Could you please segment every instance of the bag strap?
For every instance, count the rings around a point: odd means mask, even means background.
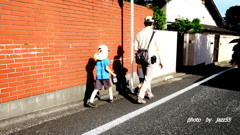
[[[153,37],[155,33],[155,31],[153,31],[152,35],[149,42],[147,49],[147,51],[149,47]]]

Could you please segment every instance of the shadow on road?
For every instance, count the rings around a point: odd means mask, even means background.
[[[236,91],[240,91],[240,69],[237,68],[230,70],[208,81],[200,85],[204,85],[212,87],[224,89]],[[187,74],[191,74],[203,76],[202,78],[196,81],[197,82],[198,82],[207,78],[210,76],[230,68],[230,66],[223,67],[212,64],[207,65],[203,64],[199,64],[201,65],[193,66],[187,66],[183,68],[182,72],[186,73]]]
[[[225,73],[218,76],[212,79],[207,82],[202,84],[202,85],[206,85],[207,86],[219,88],[223,89],[236,91],[240,91],[240,70],[238,69],[232,69],[232,70],[225,72]]]

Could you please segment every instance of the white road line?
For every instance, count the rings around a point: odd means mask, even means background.
[[[127,114],[110,122],[98,127],[87,132],[82,135],[95,135],[100,134],[116,126],[121,124],[128,120],[137,116],[149,110],[166,102],[169,100],[174,98],[190,90],[195,87],[196,87],[205,82],[225,72],[229,70],[231,70],[231,68],[230,68],[223,71],[213,75],[199,82],[193,84],[179,91],[161,99],[155,102],[141,108],[137,110]]]

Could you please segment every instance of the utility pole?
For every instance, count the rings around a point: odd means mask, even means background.
[[[131,0],[131,71],[130,84],[130,88],[132,93],[134,90],[134,82],[133,84],[134,77],[133,72],[134,74],[134,0]]]

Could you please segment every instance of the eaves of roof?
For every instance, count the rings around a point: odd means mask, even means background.
[[[220,28],[215,26],[202,24],[203,28],[204,28],[203,31],[204,32],[212,33],[227,34],[234,35],[238,33],[235,32],[224,28]]]
[[[226,25],[225,21],[224,20],[216,6],[213,0],[205,0],[205,5],[207,9],[213,18],[216,23],[218,27],[225,27]]]

